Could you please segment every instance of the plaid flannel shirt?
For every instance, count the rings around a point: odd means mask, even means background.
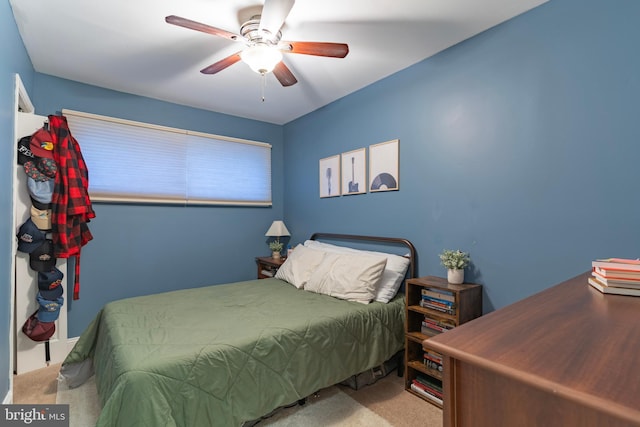
[[[64,258],[75,257],[75,273],[73,299],[79,299],[80,281],[80,256],[81,248],[93,238],[87,224],[95,216],[88,193],[88,170],[85,163],[78,143],[71,134],[64,116],[49,115],[49,129],[54,145],[53,155],[57,166],[57,171],[52,199],[52,228],[55,257]]]

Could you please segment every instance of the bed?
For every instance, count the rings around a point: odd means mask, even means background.
[[[404,298],[401,292],[389,297],[388,302],[374,301],[366,303],[338,298],[325,292],[307,290],[298,283],[302,273],[306,274],[306,285],[327,286],[327,280],[340,280],[320,262],[310,274],[294,262],[294,253],[301,260],[302,254],[320,251],[299,245],[284,264],[282,273],[273,278],[201,287],[126,299],[106,304],[84,332],[64,362],[60,373],[73,385],[79,385],[75,374],[94,370],[102,408],[97,426],[240,426],[254,421],[280,407],[294,403],[323,388],[339,383],[352,376],[380,365],[403,349]],[[316,233],[305,245],[323,244],[318,239],[376,242],[383,245],[398,246],[408,250],[406,276],[415,275],[415,249],[407,239]],[[358,261],[349,270],[360,268],[363,254],[339,250],[331,255],[337,264]],[[388,255],[381,277],[386,275],[395,255]],[[330,258],[328,249],[322,259]]]

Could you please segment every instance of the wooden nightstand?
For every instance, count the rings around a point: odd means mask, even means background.
[[[285,262],[286,258],[275,259],[271,257],[256,257],[257,269],[257,278],[261,279],[274,277],[279,267]]]

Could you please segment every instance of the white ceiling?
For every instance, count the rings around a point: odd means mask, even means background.
[[[265,0],[121,0],[99,1],[75,0],[10,0],[17,25],[35,70],[47,74],[102,87],[212,111],[279,124],[283,124],[308,113],[541,4],[546,0],[297,0],[282,29],[283,40],[348,43],[350,51],[346,58],[340,59],[286,53],[284,60],[299,82],[291,87],[282,87],[272,74],[266,76],[265,101],[261,102],[261,78],[241,61],[214,75],[203,75],[199,70],[241,49],[241,44],[219,37],[165,23],[165,16],[176,15],[238,34],[247,11],[261,6]]]

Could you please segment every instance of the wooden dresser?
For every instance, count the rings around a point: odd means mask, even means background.
[[[595,427],[640,426],[640,297],[605,295],[587,284],[590,273],[585,273],[518,302],[472,321],[428,340],[428,346],[444,355],[444,427],[542,426],[549,427],[591,426]]]

